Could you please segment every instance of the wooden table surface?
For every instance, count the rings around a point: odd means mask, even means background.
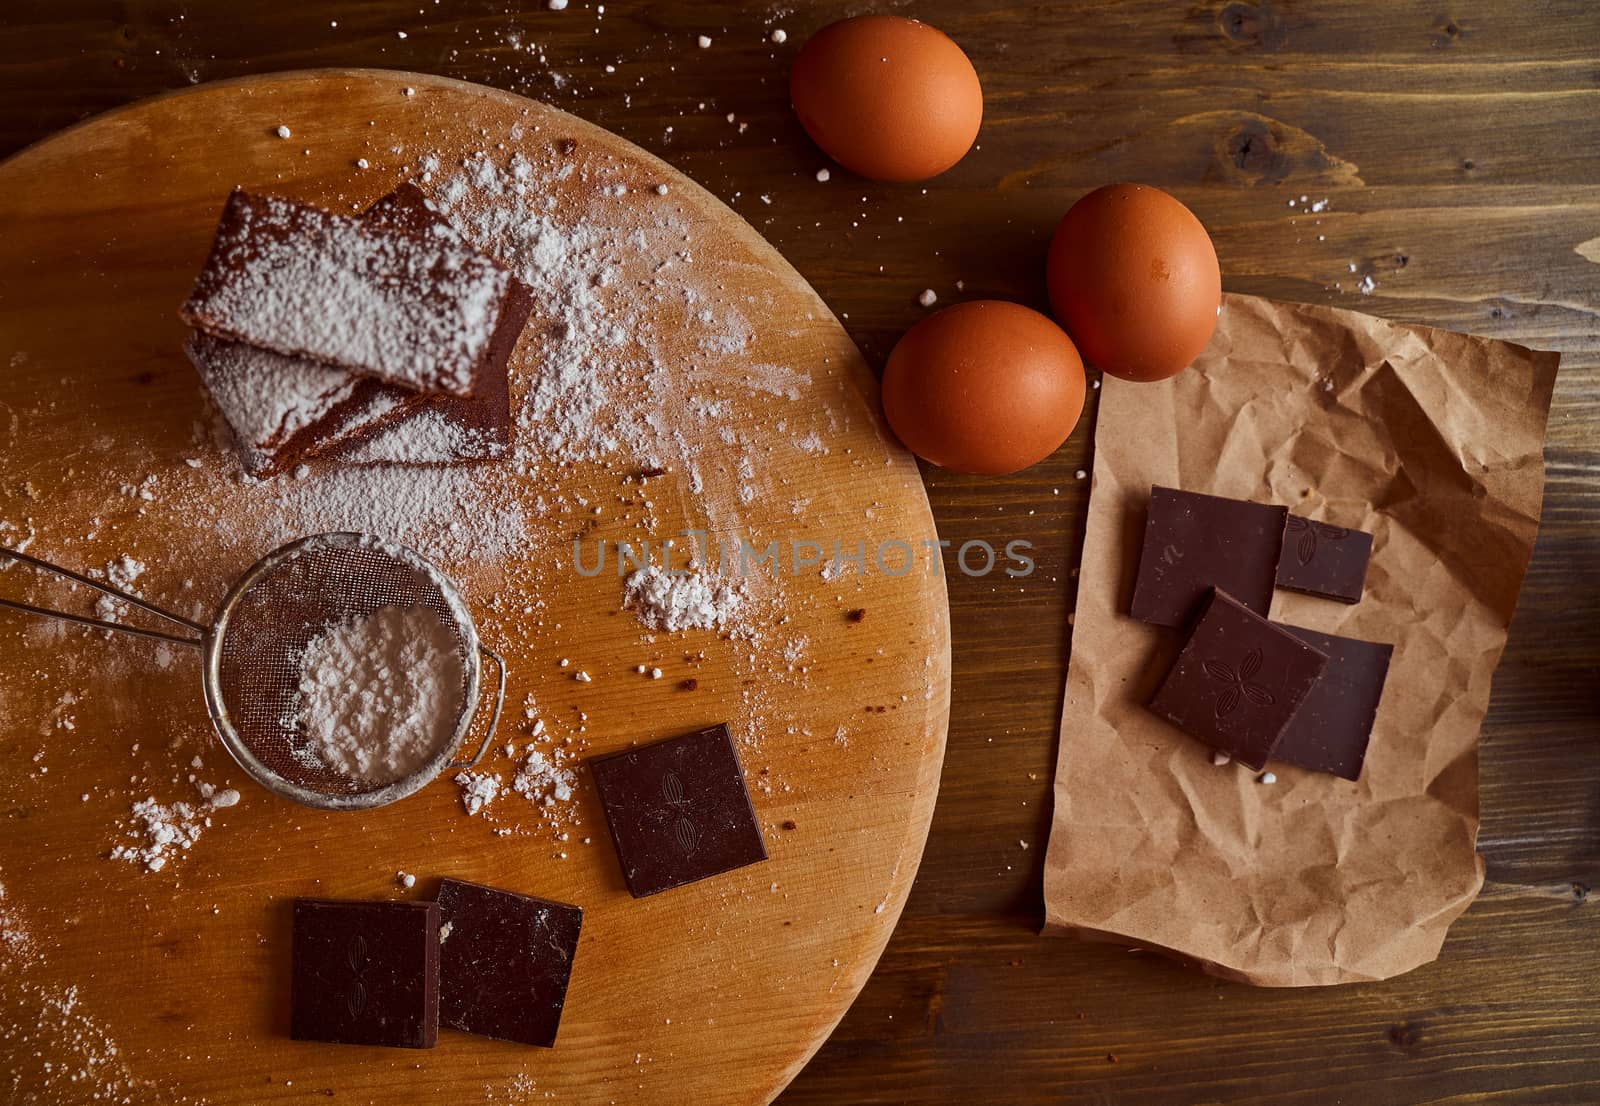
[[[954,654],[953,712],[942,791],[922,872],[880,968],[834,1036],[780,1101],[1199,1104],[1593,1103],[1600,1100],[1600,1016],[1591,979],[1600,936],[1590,892],[1600,878],[1600,160],[1600,7],[1588,0],[1542,3],[1391,2],[997,3],[986,0],[881,6],[938,24],[968,50],[984,82],[987,112],[978,151],[926,189],[813,176],[826,163],[786,110],[786,66],[808,33],[860,3],[757,7],[573,1],[560,13],[532,0],[281,1],[270,6],[145,0],[8,0],[0,17],[0,156],[96,111],[194,81],[317,65],[389,66],[443,73],[544,98],[621,134],[677,165],[738,209],[812,281],[876,364],[922,309],[917,295],[1008,297],[1043,306],[1042,255],[1055,219],[1083,190],[1130,178],[1170,188],[1212,228],[1229,290],[1330,303],[1564,351],[1549,427],[1544,525],[1483,731],[1481,840],[1489,881],[1434,963],[1391,982],[1325,990],[1261,991],[1216,981],[1149,955],[1037,936],[1050,787],[1086,484],[1092,419],[1045,465],[1004,480],[925,473],[942,538],[1034,541],[1040,569],[1031,579],[950,577]]]

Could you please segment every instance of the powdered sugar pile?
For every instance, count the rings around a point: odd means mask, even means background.
[[[522,819],[528,812],[521,804],[489,810],[492,803],[518,794],[530,803],[540,825],[558,844],[568,842],[571,830],[582,824],[574,799],[578,780],[574,766],[583,755],[587,745],[581,736],[584,715],[580,714],[579,733],[556,739],[535,716],[530,696],[526,714],[532,725],[524,730],[532,737],[520,761],[514,763],[509,786],[501,773],[489,770],[461,772],[454,777],[461,790],[462,805],[469,816],[479,816],[494,826],[496,836],[510,836],[524,830]],[[515,759],[519,750],[514,741],[497,749],[505,757]],[[567,858],[564,849],[554,855],[559,859]]]
[[[738,613],[742,598],[741,591],[726,581],[700,572],[667,572],[654,564],[630,574],[625,584],[624,605],[635,612],[642,623],[651,628],[673,632],[688,629],[724,628]]]
[[[435,755],[459,718],[464,673],[455,635],[429,607],[390,605],[370,615],[334,625],[310,641],[301,657],[296,723],[305,740],[304,748],[320,763],[360,783],[375,785],[390,783],[416,770]]]
[[[463,807],[469,816],[477,816],[498,797],[503,789],[503,779],[497,774],[486,772],[464,772],[456,774],[455,781],[461,788]]]
[[[146,571],[146,564],[128,555],[124,555],[116,560],[108,563],[105,570],[107,581],[121,590],[132,592],[134,582]]]
[[[200,838],[203,830],[212,825],[211,812],[235,806],[241,801],[239,791],[230,788],[218,789],[214,785],[196,782],[201,799],[197,805],[183,800],[164,805],[152,796],[135,802],[132,807],[133,826],[128,832],[137,844],[116,846],[110,851],[109,858],[143,864],[148,872],[159,872],[167,865],[168,860],[191,848]]]
[[[16,552],[26,552],[36,537],[36,531],[30,518],[20,525],[7,520],[0,520],[0,544],[4,544]],[[8,570],[17,562],[9,558],[0,560],[0,572]]]
[[[530,749],[527,756],[512,785],[513,789],[531,801],[547,806],[571,800],[576,778],[571,770],[562,766],[567,757],[560,749],[554,750],[548,755],[539,749]]]
[[[144,563],[127,554],[105,565],[104,576],[107,583],[121,591],[135,595],[140,594],[134,585],[147,569]],[[102,594],[97,599],[95,605],[95,616],[103,620],[115,622],[129,607],[124,601]]]
[[[463,805],[468,815],[478,815],[499,797],[513,790],[538,806],[549,807],[570,801],[577,781],[573,770],[564,765],[573,758],[559,748],[548,752],[530,747],[508,790],[500,774],[488,772],[461,772],[454,778],[461,788]]]

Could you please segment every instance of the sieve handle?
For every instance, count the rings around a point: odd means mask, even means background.
[[[0,558],[8,558],[87,586],[106,595],[112,596],[157,616],[195,631],[198,636],[187,636],[115,622],[0,598],[0,607],[77,623],[83,625],[197,647],[203,644],[207,631],[205,627],[110,585],[16,550],[0,546]]]
[[[493,661],[497,670],[497,680],[492,708],[487,730],[476,753],[469,759],[458,759],[449,765],[450,770],[475,768],[483,759],[493,740],[504,702],[506,679],[506,669],[505,662],[497,653],[480,643],[478,647],[478,651]]]

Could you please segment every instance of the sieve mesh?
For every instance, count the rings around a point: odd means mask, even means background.
[[[285,547],[263,560],[235,585],[213,626],[206,669],[206,696],[220,734],[241,766],[274,791],[302,802],[325,807],[366,807],[400,798],[434,778],[468,726],[476,706],[478,681],[477,642],[472,623],[453,587],[428,562],[406,549],[354,534],[324,534]],[[309,643],[334,624],[368,617],[388,606],[423,607],[433,612],[450,632],[460,657],[462,677],[457,714],[440,720],[434,754],[410,774],[392,781],[357,782],[322,765],[307,751],[296,721],[301,658]]]

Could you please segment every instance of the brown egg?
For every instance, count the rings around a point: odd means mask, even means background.
[[[902,182],[922,180],[946,171],[963,157],[976,139],[984,108],[977,74],[964,52],[942,32],[912,19],[877,15],[852,18],[828,25],[809,39],[794,62],[790,83],[792,105],[809,136],[835,161],[858,174],[876,180]]]
[[[1182,371],[1205,348],[1215,328],[1221,296],[1220,272],[1213,244],[1203,225],[1181,202],[1159,189],[1139,184],[1118,184],[1094,190],[1072,206],[1053,235],[1047,263],[1049,294],[1055,316],[1066,328],[1087,360],[1106,372],[1133,381],[1158,381]]]
[[[927,317],[905,333],[890,354],[882,382],[883,407],[892,428],[906,446],[930,462],[958,472],[1003,475],[1032,465],[1053,453],[1073,431],[1084,405],[1085,378],[1081,359],[1070,338],[1049,317],[1017,304],[993,300],[959,303]]]

